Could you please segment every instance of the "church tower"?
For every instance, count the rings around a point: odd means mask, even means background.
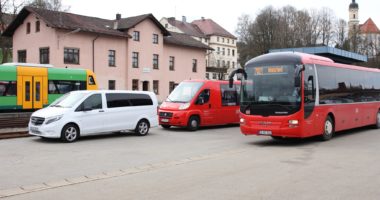
[[[349,6],[349,19],[348,23],[349,31],[349,35],[351,35],[355,32],[358,31],[359,27],[359,7],[355,0],[352,0],[351,4]]]

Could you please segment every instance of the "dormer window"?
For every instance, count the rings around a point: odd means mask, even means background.
[[[31,26],[30,22],[27,23],[26,32],[28,34],[30,34]]]
[[[36,29],[35,32],[40,32],[40,21],[36,21],[35,26]]]

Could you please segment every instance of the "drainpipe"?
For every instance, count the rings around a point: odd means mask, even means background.
[[[92,70],[95,74],[95,42],[99,37],[99,35],[97,35],[92,41],[92,61],[93,67],[92,65]]]

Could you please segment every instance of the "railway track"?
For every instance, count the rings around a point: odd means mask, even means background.
[[[22,112],[18,113],[0,113],[0,139],[4,139],[28,136],[27,132],[27,128],[31,112]]]

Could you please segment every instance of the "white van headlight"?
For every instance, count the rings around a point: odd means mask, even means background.
[[[184,110],[189,108],[190,107],[190,103],[184,103],[186,104],[181,104],[179,108],[179,110]]]
[[[59,120],[63,117],[63,115],[59,115],[59,116],[50,117],[46,119],[46,123],[44,124],[49,124]]]

